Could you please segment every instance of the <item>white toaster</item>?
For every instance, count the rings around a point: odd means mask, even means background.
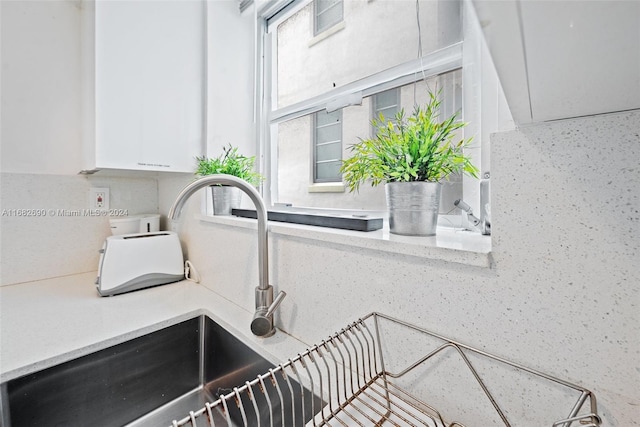
[[[163,232],[130,234],[107,237],[100,252],[99,269],[96,285],[98,292],[101,296],[110,296],[154,286],[175,282],[184,279],[184,259],[178,235],[174,232]]]

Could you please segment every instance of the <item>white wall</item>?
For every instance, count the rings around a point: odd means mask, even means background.
[[[88,216],[81,213],[89,208],[89,187],[107,187],[110,191],[110,209],[125,209],[128,215],[158,212],[158,192],[156,179],[148,178],[87,177],[72,175],[1,173],[0,178],[0,229],[0,286],[98,270],[99,251],[105,238],[111,234],[107,216]],[[20,214],[19,210],[38,210],[38,214]]]
[[[278,326],[308,344],[315,343],[362,315],[374,310],[388,313],[594,390],[605,426],[635,426],[637,413],[640,356],[638,352],[640,273],[636,265],[640,242],[638,235],[639,176],[636,162],[640,155],[640,111],[534,125],[524,129],[494,135],[492,140],[493,228],[493,269],[488,269],[361,249],[296,237],[271,235],[271,285],[288,293],[277,314]],[[195,221],[189,214],[181,222],[181,233],[192,261],[199,270],[207,287],[253,312],[253,288],[257,285],[256,231]],[[527,415],[513,425],[543,425],[540,416],[547,410],[533,399],[520,408]],[[504,380],[494,385],[508,401],[522,396],[521,385]]]

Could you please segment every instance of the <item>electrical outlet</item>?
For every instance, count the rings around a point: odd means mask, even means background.
[[[90,187],[89,206],[90,209],[109,210],[109,188],[104,188],[92,187],[91,189]]]

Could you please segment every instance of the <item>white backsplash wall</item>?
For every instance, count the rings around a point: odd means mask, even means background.
[[[637,411],[640,400],[639,308],[640,274],[637,264],[639,241],[640,110],[533,125],[520,130],[497,134],[492,138],[493,250],[494,268],[490,269],[360,249],[284,235],[270,235],[271,284],[288,294],[276,315],[279,328],[309,344],[318,342],[356,318],[372,311],[387,313],[518,362],[592,389],[596,395],[605,426],[638,426]],[[179,232],[207,287],[253,312],[253,289],[257,284],[256,231],[219,224],[202,223],[192,217],[200,208],[200,197],[192,197],[188,212],[181,218]],[[522,395],[521,386],[503,380],[501,395]],[[521,411],[531,414],[530,421],[546,409],[533,400]],[[515,425],[538,425],[530,422]]]
[[[129,215],[144,213],[158,213],[158,187],[156,178],[124,178],[93,176],[2,173],[0,177],[0,195],[1,227],[0,286],[97,270],[99,256],[98,252],[107,236],[111,234],[107,216],[83,216],[82,209],[89,209],[89,187],[107,187],[110,191],[110,209],[125,209]],[[43,210],[47,213],[43,216],[32,213],[20,215],[15,211],[24,209]],[[80,211],[80,216],[74,216],[73,211]]]
[[[198,177],[194,175],[182,174],[178,175],[170,174],[163,174],[158,179],[158,195],[159,211],[162,212],[160,226],[164,229],[170,229],[167,219],[167,215],[177,196],[180,192],[185,187]]]

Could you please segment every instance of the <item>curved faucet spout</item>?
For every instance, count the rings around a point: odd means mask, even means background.
[[[267,216],[266,208],[260,195],[254,187],[246,181],[231,175],[221,174],[213,174],[198,179],[187,186],[180,192],[170,210],[168,215],[170,220],[177,220],[180,216],[184,205],[188,198],[198,190],[205,187],[218,184],[232,186],[239,188],[250,197],[255,206],[257,211],[258,233],[258,241],[259,283],[258,288],[266,290],[269,285],[268,257]]]
[[[268,245],[267,212],[263,201],[257,190],[246,181],[231,175],[221,174],[215,174],[202,177],[188,185],[180,192],[170,210],[168,216],[170,220],[177,220],[180,216],[182,210],[187,199],[199,189],[218,184],[237,187],[250,197],[256,208],[258,227],[258,245],[259,283],[256,289],[256,313],[253,319],[259,318],[263,325],[265,320],[269,323],[268,327],[254,328],[252,322],[252,329],[257,336],[271,336],[275,331],[273,324],[273,309],[265,319],[264,315],[273,304],[273,289],[269,282],[268,257]],[[280,301],[284,296],[278,295]]]

